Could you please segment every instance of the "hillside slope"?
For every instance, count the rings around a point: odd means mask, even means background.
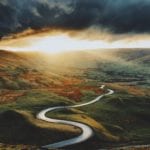
[[[54,125],[39,121],[35,119],[36,114],[43,109],[49,107],[61,105],[71,105],[80,102],[86,102],[107,91],[104,90],[100,90],[99,85],[104,84],[115,91],[114,95],[109,97],[103,98],[101,102],[78,110],[76,109],[56,112],[48,114],[50,117],[80,121],[85,123],[91,125],[95,133],[95,136],[87,142],[71,147],[71,149],[83,149],[83,147],[90,150],[92,145],[93,149],[115,146],[119,144],[133,143],[138,144],[148,144],[150,137],[150,129],[149,131],[150,121],[148,117],[150,113],[149,108],[150,103],[149,98],[150,71],[149,68],[149,50],[129,49],[118,49],[116,50],[98,50],[75,52],[53,55],[48,55],[36,53],[20,53],[16,52],[0,51],[0,132],[0,143],[4,143],[0,147],[4,148],[9,147],[12,145],[14,149],[21,145],[25,146],[30,150],[32,146],[36,148],[44,144],[63,139],[66,137],[72,137],[80,132],[77,128],[60,125]],[[34,135],[31,135],[31,130],[34,130]],[[44,137],[42,141],[40,137]]]

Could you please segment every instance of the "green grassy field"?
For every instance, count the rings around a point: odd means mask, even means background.
[[[59,105],[64,105],[73,104],[68,99],[61,97],[46,91],[29,91],[31,92],[27,92],[24,96],[20,97],[14,102],[10,104],[6,104],[0,105],[0,139],[1,143],[4,143],[10,145],[16,144],[17,145],[22,144],[26,145],[39,146],[47,144],[55,141],[64,139],[65,138],[69,138],[76,135],[80,132],[79,130],[69,126],[62,125],[56,124],[57,125],[47,123],[36,119],[36,114],[41,110],[48,107]]]
[[[22,147],[22,146],[30,150],[30,148],[36,149],[42,145],[43,145],[70,138],[80,134],[82,132],[75,127],[64,125],[48,123],[35,119],[38,112],[46,108],[63,105],[71,105],[86,102],[92,100],[103,92],[107,92],[107,90],[96,92],[95,89],[99,89],[100,84],[104,84],[109,88],[114,90],[115,94],[103,98],[100,102],[81,108],[48,113],[47,116],[54,118],[61,118],[85,123],[92,127],[95,133],[93,137],[87,141],[78,145],[72,146],[67,149],[77,150],[83,150],[83,146],[86,150],[91,150],[91,145],[95,149],[100,148],[117,146],[121,144],[149,144],[150,138],[150,112],[149,108],[150,104],[149,93],[149,77],[150,73],[148,67],[148,61],[149,51],[145,50],[145,52],[140,59],[140,50],[136,50],[128,56],[127,54],[118,52],[116,57],[116,50],[111,60],[107,60],[101,59],[101,56],[97,56],[99,52],[98,51],[83,53],[69,54],[70,58],[66,61],[73,59],[73,63],[65,63],[65,69],[59,64],[60,70],[55,72],[54,66],[48,70],[47,62],[41,60],[37,62],[40,67],[35,67],[36,65],[34,60],[38,60],[39,56],[30,61],[30,66],[24,58],[25,54],[21,57],[12,53],[8,53],[0,62],[1,67],[0,70],[0,141],[0,149],[4,148],[15,149]],[[67,93],[71,94],[74,93],[78,97],[74,100],[70,95],[67,97]],[[56,94],[55,90],[57,91],[62,90],[62,97],[60,93]],[[17,58],[20,62],[15,62]],[[34,56],[30,56],[31,59]]]
[[[149,109],[150,103],[149,98],[148,96],[142,97],[138,97],[124,93],[119,93],[119,92],[111,96],[103,98],[101,101],[91,106],[86,106],[77,110],[76,109],[68,110],[61,110],[57,112],[48,113],[47,116],[54,118],[73,120],[80,121],[78,122],[83,122],[89,125],[93,128],[95,133],[96,133],[94,137],[87,142],[84,143],[79,146],[75,146],[74,149],[82,147],[86,147],[87,150],[90,142],[93,148],[101,147],[114,146],[116,145],[128,143],[133,144],[149,144],[150,136],[150,129],[149,127],[150,121],[149,117],[150,113]]]

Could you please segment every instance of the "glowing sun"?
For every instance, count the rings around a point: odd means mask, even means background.
[[[149,40],[140,40],[132,42],[128,40],[121,40],[110,42],[102,40],[91,40],[78,38],[72,37],[64,33],[56,35],[38,35],[23,37],[18,38],[14,39],[10,39],[6,40],[0,42],[0,49],[3,49],[15,51],[35,51],[46,52],[55,53],[67,51],[84,50],[101,49],[120,48],[146,48],[150,47],[150,45]]]

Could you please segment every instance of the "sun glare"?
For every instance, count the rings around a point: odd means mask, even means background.
[[[68,37],[70,36],[64,35],[58,35],[60,36],[56,36],[48,37],[50,36],[45,37],[42,39],[38,39],[33,42],[35,43],[31,43],[31,47],[30,49],[41,51],[43,51],[43,50],[47,52],[58,52],[74,50],[78,50],[93,49],[100,47],[104,47],[106,46],[105,44],[107,43],[100,41],[95,41],[81,40],[73,38]],[[36,43],[38,44],[35,44]]]
[[[68,36],[70,35],[64,34],[59,34],[61,35],[56,35],[34,36],[36,35],[23,38],[13,39],[2,41],[0,43],[0,49],[5,49],[15,51],[33,51],[46,52],[55,53],[67,51],[84,50],[98,49],[123,48],[149,48],[150,46],[149,40],[139,40],[134,42],[130,42],[126,40],[122,40],[111,42],[106,41],[102,40],[91,40],[76,38]]]
[[[83,50],[91,49],[104,48],[108,48],[109,45],[106,42],[98,40],[93,41],[87,40],[83,40],[69,37],[68,35],[63,34],[61,35],[50,36],[38,37],[34,37],[22,39],[15,40],[8,42],[0,44],[0,48],[2,49],[2,48],[15,51],[38,51],[55,53],[60,52],[66,51]]]

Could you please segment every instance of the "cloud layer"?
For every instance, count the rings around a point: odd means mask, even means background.
[[[39,28],[50,27],[64,29],[72,29],[76,30],[83,29],[94,26],[94,27],[109,31],[115,34],[130,33],[128,32],[141,33],[150,32],[150,0],[0,0],[0,37],[1,37],[10,33],[21,31],[28,28],[39,29]]]

